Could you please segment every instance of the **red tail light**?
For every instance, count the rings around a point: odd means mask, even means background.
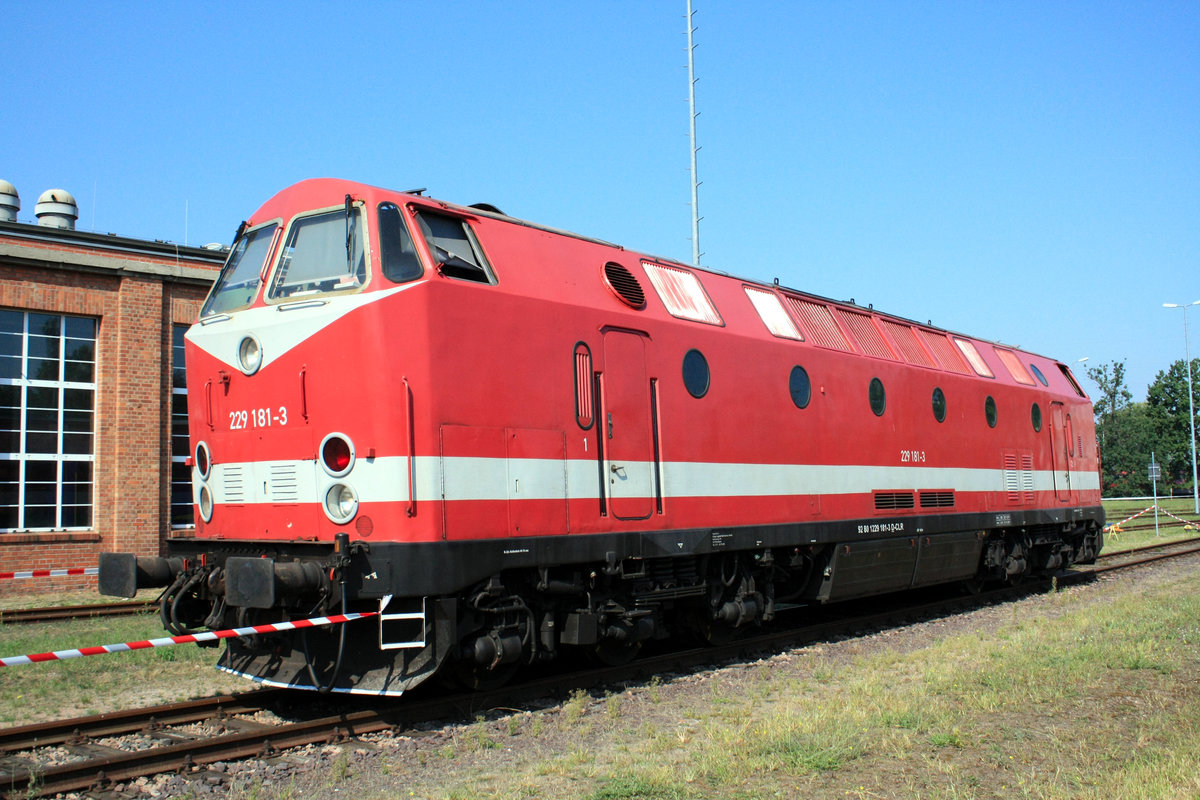
[[[351,466],[352,452],[349,442],[339,437],[328,437],[323,445],[321,455],[322,461],[327,470],[335,475],[344,473]]]

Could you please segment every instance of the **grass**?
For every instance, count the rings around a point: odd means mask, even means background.
[[[1113,553],[1153,544],[1158,544],[1195,537],[1200,534],[1196,529],[1160,513],[1159,518],[1159,532],[1156,536],[1154,529],[1110,531],[1105,534],[1104,552]],[[1109,524],[1117,523],[1151,505],[1151,501],[1107,501],[1103,502]],[[1187,519],[1193,518],[1193,503],[1190,497],[1158,501],[1160,509]],[[1153,523],[1155,514],[1151,511],[1130,522],[1129,526]]]
[[[623,696],[621,714],[593,715],[585,750],[545,751],[525,762],[492,762],[486,787],[468,773],[432,776],[416,790],[420,797],[580,797],[592,800],[685,800],[720,797],[917,798],[1161,799],[1200,798],[1200,598],[1191,579],[1120,589],[1098,601],[1073,589],[995,610],[1000,619],[992,629],[944,637],[910,653],[879,646],[860,656],[801,653],[769,669],[706,675],[705,688],[680,699],[659,682]],[[579,724],[580,696],[569,699],[557,722],[568,741]]]
[[[131,704],[164,702],[218,692],[253,688],[252,684],[223,675],[212,668],[219,650],[185,645],[0,668],[0,724],[12,725],[39,720],[100,713]],[[0,624],[0,656],[14,656],[168,636],[154,615],[33,624]]]

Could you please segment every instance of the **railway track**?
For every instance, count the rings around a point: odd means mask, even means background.
[[[157,609],[157,605],[150,601],[122,601],[120,602],[59,606],[35,608],[17,608],[0,610],[0,624],[33,623],[102,617],[131,615],[152,612]]]
[[[647,655],[627,665],[538,675],[536,671],[520,682],[497,690],[433,694],[422,692],[394,701],[361,701],[340,696],[332,700],[282,689],[270,689],[0,730],[0,794],[6,797],[34,797],[82,791],[93,796],[119,797],[122,783],[163,772],[179,772],[196,781],[223,779],[205,766],[218,761],[268,757],[287,749],[315,743],[335,742],[385,730],[404,732],[429,721],[465,718],[485,709],[518,705],[600,686],[643,681],[655,675],[692,671],[841,636],[945,616],[1049,589],[1052,580],[1041,580],[967,596],[931,591],[924,600],[879,613],[877,597],[822,611],[822,621],[786,630],[745,637],[721,647],[699,647]],[[1103,555],[1096,566],[1064,573],[1054,579],[1059,586],[1088,581],[1101,574],[1200,551],[1200,538]]]

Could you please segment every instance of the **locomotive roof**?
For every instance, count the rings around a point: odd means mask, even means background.
[[[272,207],[279,201],[295,193],[303,195],[324,195],[335,189],[337,194],[348,191],[405,198],[406,202],[419,206],[449,210],[467,216],[485,218],[622,251],[636,258],[675,268],[734,280],[769,291],[778,290],[794,296],[877,316],[884,319],[915,326],[968,340],[987,344],[1041,358],[1068,369],[1059,359],[1000,342],[938,326],[929,321],[923,322],[882,311],[870,305],[863,307],[851,300],[840,300],[785,286],[775,282],[769,283],[709,267],[686,264],[677,260],[627,248],[613,242],[509,215],[490,203],[463,205],[424,195],[426,188],[401,191],[341,179],[316,178],[301,181],[280,191],[254,214],[256,220],[275,216]]]

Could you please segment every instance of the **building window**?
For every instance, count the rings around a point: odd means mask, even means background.
[[[97,321],[91,318],[0,309],[0,531],[74,529],[86,529],[92,526],[95,407],[95,352]]]
[[[172,371],[171,394],[171,502],[170,515],[172,528],[191,527],[194,523],[192,500],[191,468],[186,464],[190,453],[188,426],[184,336],[188,329],[187,325],[175,325],[172,329],[172,342],[171,359]]]

